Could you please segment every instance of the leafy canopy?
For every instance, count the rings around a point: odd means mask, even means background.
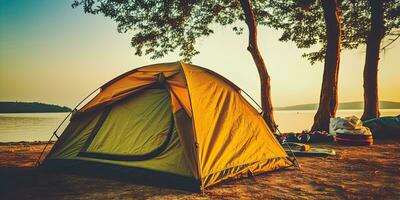
[[[349,49],[353,49],[359,47],[359,45],[367,43],[367,38],[370,30],[371,24],[371,9],[367,0],[347,0],[342,2],[343,17],[344,31],[344,47]],[[400,0],[383,0],[384,22],[384,30],[383,37],[385,40],[382,48],[384,49],[390,45],[396,40],[400,37]]]
[[[199,53],[195,48],[196,40],[201,37],[208,36],[213,33],[211,25],[216,23],[223,25],[233,24],[236,20],[244,20],[239,1],[223,0],[148,0],[144,1],[138,0],[75,0],[73,7],[83,6],[85,12],[93,14],[101,14],[112,19],[117,22],[117,32],[124,33],[128,32],[132,34],[131,45],[136,49],[135,54],[140,56],[144,54],[149,55],[154,59],[162,57],[169,53],[179,49],[179,54],[185,61],[189,61],[195,55]],[[236,26],[233,30],[240,31]]]
[[[154,59],[162,57],[171,52],[178,50],[180,56],[187,61],[200,52],[195,47],[196,39],[207,36],[213,33],[212,24],[229,25],[239,21],[245,21],[239,0],[112,0],[75,0],[73,7],[83,6],[85,13],[102,14],[117,22],[117,30],[121,33],[132,33],[131,45],[135,48],[135,54],[140,56],[144,54]],[[323,60],[326,52],[327,38],[321,0],[254,0],[253,4],[258,24],[267,26],[283,31],[279,41],[294,41],[298,48],[307,49],[320,45],[317,51],[304,53],[303,57],[307,58],[312,64]],[[353,49],[365,44],[370,28],[370,8],[367,0],[339,0],[342,29],[342,48]],[[382,46],[385,48],[400,37],[400,0],[384,0],[385,33],[386,43]],[[233,30],[238,34],[242,33],[243,27],[234,25]]]
[[[302,56],[306,58],[313,64],[324,59],[327,45],[327,37],[323,15],[323,11],[320,0],[271,0],[269,4],[263,8],[269,11],[268,14],[260,16],[261,23],[282,31],[283,31],[280,41],[291,41],[295,42],[298,48],[307,49],[317,45],[321,45],[317,51],[305,53]],[[350,49],[354,49],[366,43],[367,37],[371,26],[370,19],[370,7],[367,0],[338,0],[342,29],[342,48]],[[384,8],[385,28],[384,35],[387,39],[387,45],[390,44],[400,36],[400,0],[384,0]]]

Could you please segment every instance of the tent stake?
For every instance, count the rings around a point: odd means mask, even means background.
[[[296,168],[297,167],[299,169],[301,168],[296,157],[287,141],[286,140],[286,139],[282,141],[284,145],[285,143],[291,153],[294,159],[293,161],[292,161]],[[277,125],[274,125],[277,127],[275,127],[278,131],[278,132],[280,135],[281,136],[283,135],[280,130],[279,130]]]
[[[57,139],[59,138],[56,133],[57,132],[53,132],[52,136],[50,138],[41,152],[40,155],[35,164],[36,167],[40,165],[40,160],[46,149],[48,145],[51,141],[54,136],[56,135]]]

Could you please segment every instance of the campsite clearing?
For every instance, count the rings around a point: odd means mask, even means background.
[[[194,193],[180,190],[141,185],[124,181],[97,177],[89,177],[67,174],[44,172],[32,167],[34,163],[44,145],[35,143],[14,143],[0,144],[0,199],[86,199],[105,198],[140,199],[234,199],[240,198],[247,199],[277,198],[282,199],[310,199],[310,197],[317,199],[397,199],[400,195],[400,139],[388,141],[375,141],[374,146],[356,147],[350,147],[333,144],[313,144],[314,147],[323,147],[336,149],[338,155],[324,158],[312,157],[302,157],[298,158],[302,166],[301,170],[288,169],[269,173],[250,178],[223,183],[206,190],[205,194]]]

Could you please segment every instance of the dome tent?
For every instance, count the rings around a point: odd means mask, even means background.
[[[169,179],[172,182],[181,178],[192,182],[200,190],[222,181],[279,169],[293,165],[285,152],[268,127],[259,113],[242,96],[238,87],[225,78],[210,70],[181,62],[150,65],[132,70],[110,81],[101,87],[99,93],[72,116],[69,124],[45,159],[42,165],[52,168],[90,168],[94,171],[99,167],[104,167],[127,170],[134,175],[135,171],[147,172],[155,178],[159,175],[170,175],[177,178]]]

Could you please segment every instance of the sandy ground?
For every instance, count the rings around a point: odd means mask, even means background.
[[[313,144],[314,147],[336,148],[337,155],[323,158],[319,157],[298,157],[302,169],[288,169],[269,173],[250,178],[227,182],[206,190],[204,194],[174,189],[169,189],[152,186],[148,186],[103,178],[88,177],[69,174],[42,171],[32,167],[44,144],[22,143],[0,144],[0,199],[240,199],[382,199],[400,199],[400,140],[375,142],[374,146],[364,147],[351,147],[332,144]]]

